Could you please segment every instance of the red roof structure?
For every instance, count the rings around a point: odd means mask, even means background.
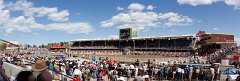
[[[53,45],[55,46],[51,46],[48,48],[53,49],[65,49],[67,47],[59,45]]]
[[[207,32],[203,31],[200,30],[196,35],[196,36],[200,36],[206,34],[206,33]]]

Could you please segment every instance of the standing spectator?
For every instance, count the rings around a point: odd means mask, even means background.
[[[143,81],[143,74],[142,73],[138,73],[138,76],[135,76],[134,80],[132,81]]]
[[[169,72],[170,67],[167,65],[164,67],[164,73],[165,79],[168,79],[169,77],[168,78]]]
[[[91,70],[92,78],[97,78],[97,67],[95,63],[94,62],[91,66]]]
[[[97,77],[97,81],[103,81],[103,72],[101,70]]]
[[[131,76],[131,70],[129,69],[127,69],[127,81],[132,81],[130,80]]]
[[[158,71],[159,71],[157,66],[156,66],[153,71],[154,71],[154,74],[153,74],[156,80],[158,79],[158,75],[157,77],[158,73]]]
[[[213,81],[214,80],[215,72],[214,68],[210,68],[211,75],[210,80]]]
[[[196,75],[195,76],[197,81],[199,79],[200,73],[200,68],[198,66],[195,71]]]
[[[158,74],[159,76],[159,80],[163,80],[164,78],[163,74],[164,76],[164,68],[161,64],[160,66],[160,69]]]
[[[86,81],[90,81],[91,79],[91,74],[89,68],[89,67],[84,71],[86,72],[84,72],[86,77]]]
[[[116,70],[113,70],[111,75],[110,76],[110,81],[117,81],[118,76],[117,75]]]
[[[153,71],[152,67],[149,67],[148,71],[147,71],[149,78],[150,81],[152,81],[153,77]]]
[[[182,76],[181,78],[182,74],[181,70],[182,70],[179,66],[177,69],[177,75],[178,79],[182,79]]]
[[[135,76],[134,77],[138,76],[138,73],[139,69],[136,65],[135,68]]]
[[[82,81],[86,81],[87,77],[87,72],[82,72]]]
[[[181,79],[183,79],[184,81],[185,77],[185,72],[184,68],[181,68],[181,75],[182,73]]]
[[[189,79],[188,77],[189,81],[193,81],[192,80],[193,69],[192,65],[189,65],[188,71],[190,72],[188,72],[189,76],[188,74],[189,77]]]

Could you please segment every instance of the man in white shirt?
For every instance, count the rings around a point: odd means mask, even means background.
[[[78,58],[78,61],[77,62],[79,68],[81,64],[82,64],[80,60]]]
[[[215,71],[214,68],[210,68],[211,73],[212,77],[211,75],[211,80],[213,81],[215,75]]]
[[[182,73],[181,72],[181,68],[179,66],[177,69],[178,75],[178,79],[181,79]]]
[[[184,79],[185,75],[184,72],[185,74],[184,69],[181,69],[181,75],[182,73],[181,78],[182,79]]]

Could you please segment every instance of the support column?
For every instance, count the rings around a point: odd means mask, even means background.
[[[146,49],[148,45],[147,44],[147,40],[145,38],[146,42]]]
[[[106,40],[105,42],[105,49],[106,47]]]
[[[132,56],[133,54],[134,52],[135,54],[135,46],[136,48],[135,44],[135,40],[133,40],[133,42],[134,46]]]

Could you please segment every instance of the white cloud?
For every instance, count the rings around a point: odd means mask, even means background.
[[[49,19],[56,21],[68,21],[68,17],[69,15],[68,10],[63,10],[65,11],[62,11],[58,13],[53,13],[48,15]]]
[[[56,31],[61,31],[69,33],[84,33],[86,34],[93,31],[93,26],[86,22],[66,22],[68,19],[69,14],[67,9],[59,12],[56,7],[52,8],[44,7],[32,7],[34,6],[33,3],[29,2],[28,2],[25,0],[20,0],[15,3],[12,2],[8,3],[4,3],[3,0],[0,0],[0,27],[7,33],[11,33],[16,31],[21,32],[31,32],[34,30],[42,30],[49,31],[47,30]],[[64,22],[53,22],[55,23],[50,22],[47,24],[45,24],[37,23],[36,18],[41,17],[45,17],[45,16],[49,18],[46,18],[55,21],[66,21]],[[14,17],[11,16],[11,11],[22,11],[22,13],[20,16]]]
[[[176,1],[180,4],[188,4],[193,6],[204,5],[210,5],[217,2],[223,2],[228,5],[231,6],[235,7],[234,8],[234,9],[239,10],[240,8],[240,0],[178,0]]]
[[[115,24],[111,21],[109,20],[104,21],[100,22],[102,28],[103,27],[110,27],[114,25]]]
[[[83,13],[77,13],[75,14],[81,15]]]
[[[124,10],[124,8],[119,6],[117,6],[117,10]]]
[[[176,1],[180,4],[188,4],[193,6],[202,5],[208,5],[218,1],[220,0],[178,0]]]
[[[9,12],[10,14],[9,10],[0,10],[0,25],[7,22],[9,20],[10,16]]]
[[[141,30],[146,28],[147,27],[164,27],[181,26],[191,25],[193,24],[193,20],[190,17],[186,16],[180,15],[177,13],[172,12],[164,13],[159,13],[151,11],[144,11],[141,9],[136,10],[138,11],[133,11],[131,8],[129,11],[120,13],[112,17],[111,19],[103,21],[99,24],[101,24],[101,27],[109,27],[124,28],[133,27],[131,28],[137,27]],[[144,5],[136,3],[132,3],[135,4],[140,5],[144,6]],[[131,3],[130,6],[132,5]],[[139,11],[140,10],[142,11]]]
[[[111,35],[107,37],[111,38],[115,38],[115,39],[120,37],[117,35]]]
[[[70,22],[68,23],[53,23],[46,25],[46,29],[47,28],[46,30],[57,30],[63,31],[69,33],[83,33],[88,34],[88,33],[93,31],[93,30],[92,26],[88,23],[82,22],[72,23],[74,22]]]
[[[216,31],[220,29],[216,27],[214,27],[214,28],[212,29]]]
[[[8,9],[11,10],[19,11],[23,11],[24,15],[24,16],[33,17],[35,16],[40,17],[47,16],[48,18],[49,19],[55,21],[66,21],[68,20],[68,16],[70,15],[68,11],[69,10],[57,11],[59,10],[55,7],[51,8],[43,6],[41,7],[34,7],[34,4],[31,2],[26,1],[28,0],[19,0],[15,3],[11,2],[7,4],[6,4]]]
[[[183,16],[178,14],[179,13],[169,12],[167,13],[163,13],[165,14],[160,13],[159,16],[160,19],[168,21],[169,22],[165,22],[163,25],[163,26],[168,27],[174,26],[178,26],[191,25],[193,22],[193,20],[187,16]]]
[[[225,0],[225,3],[230,6],[234,6],[234,9],[240,9],[240,0]]]
[[[145,9],[145,6],[141,4],[137,3],[133,3],[129,5],[128,8],[129,10],[136,11],[141,11]]]
[[[6,32],[8,33],[12,33],[12,31],[28,32],[31,32],[33,28],[34,29],[42,28],[43,26],[43,25],[36,23],[34,18],[27,18],[23,16],[19,16],[19,17],[9,19],[8,21],[3,24],[3,26]]]
[[[148,5],[146,9],[149,10],[154,10],[152,9],[157,8],[151,5],[149,5],[149,7]]]
[[[2,0],[0,0],[0,9],[2,9],[6,6],[4,6],[4,1]]]

